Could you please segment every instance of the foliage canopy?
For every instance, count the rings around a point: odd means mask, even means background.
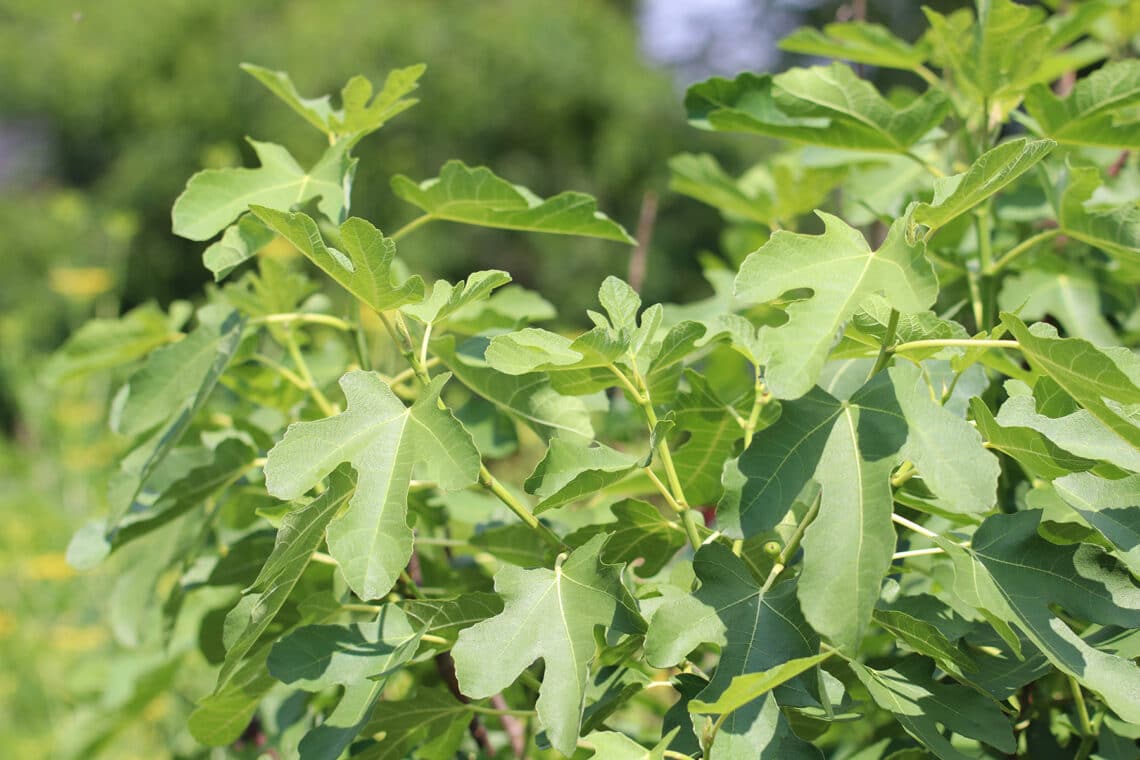
[[[148,308],[86,326],[57,355],[52,373],[62,380],[125,365],[134,369],[111,411],[114,430],[131,441],[112,484],[112,512],[75,535],[69,558],[85,568],[120,550],[154,557],[127,570],[132,589],[147,588],[159,631],[197,626],[202,651],[170,656],[221,669],[186,721],[197,742],[240,750],[251,738],[289,758],[485,757],[817,758],[1132,757],[1140,728],[1140,360],[1128,346],[1137,337],[1140,213],[1134,145],[1140,69],[1101,37],[1123,5],[1095,0],[1057,16],[996,0],[947,17],[929,10],[930,31],[914,46],[863,22],[794,34],[790,48],[913,73],[926,87],[881,93],[845,62],[692,86],[685,101],[695,127],[781,138],[789,149],[736,179],[705,155],[673,160],[676,190],[721,209],[727,226],[725,257],[706,260],[714,296],[694,304],[645,304],[632,286],[613,276],[601,284],[590,330],[574,336],[535,326],[553,316],[549,302],[493,269],[427,285],[400,257],[430,255],[407,240],[423,225],[440,222],[634,242],[588,195],[569,191],[544,199],[486,169],[449,161],[434,179],[392,178],[393,191],[421,213],[391,232],[352,215],[353,147],[409,106],[422,66],[394,71],[378,89],[358,76],[333,101],[301,96],[285,73],[245,68],[326,138],[322,156],[307,170],[284,147],[254,141],[260,168],[201,171],[174,205],[174,232],[210,244],[204,258],[218,281],[189,328]],[[1049,83],[1089,63],[1099,66],[1058,97]],[[142,674],[129,688],[152,689],[161,672]],[[300,256],[272,253],[279,238]]]

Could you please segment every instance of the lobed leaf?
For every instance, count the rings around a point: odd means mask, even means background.
[[[314,220],[302,212],[285,212],[260,206],[252,206],[252,212],[271,229],[289,241],[311,261],[366,305],[379,312],[422,301],[424,294],[424,284],[421,277],[415,274],[400,284],[393,270],[396,249],[395,243],[367,221],[354,217],[346,220],[339,230],[348,254],[326,246]]]
[[[675,593],[662,604],[651,618],[645,644],[647,661],[658,668],[674,665],[704,642],[720,645],[721,657],[711,681],[698,695],[701,702],[712,703],[722,698],[739,675],[764,672],[796,658],[809,657],[818,653],[819,640],[800,614],[794,582],[785,582],[763,593],[742,560],[718,542],[703,545],[694,558],[694,570],[702,585],[694,593]],[[793,677],[774,692],[731,713],[721,726],[713,748],[729,757],[741,756],[770,758],[799,757],[820,758],[819,752],[796,736],[778,706],[815,704],[814,688],[802,674]]]
[[[1057,221],[1065,234],[1131,264],[1140,263],[1140,208],[1134,203],[1125,203],[1108,208],[1090,207],[1091,198],[1102,183],[1099,171],[1096,167],[1070,167],[1068,181],[1061,195]]]
[[[776,327],[762,326],[759,339],[765,347],[765,381],[776,398],[799,398],[814,385],[841,326],[858,310],[863,301],[873,294],[882,294],[893,307],[903,312],[920,311],[932,305],[939,289],[932,267],[925,257],[923,243],[907,244],[902,221],[893,224],[883,245],[873,252],[860,233],[829,213],[817,212],[825,227],[824,234],[813,236],[777,231],[766,244],[745,259],[734,283],[737,297],[752,304],[771,301],[796,288],[810,288],[813,296],[787,305],[787,323]]]
[[[583,713],[587,676],[595,648],[594,626],[635,635],[645,629],[635,603],[621,583],[620,567],[603,564],[599,556],[605,537],[598,536],[571,552],[564,562],[556,563],[554,570],[542,568],[527,570],[507,565],[495,574],[495,588],[506,604],[502,613],[462,631],[452,652],[461,691],[475,700],[488,697],[510,686],[523,670],[540,658],[544,660],[545,672],[537,704],[538,715],[554,748],[567,755],[574,753]]]
[[[340,143],[330,146],[311,169],[305,171],[286,149],[278,145],[249,140],[261,165],[258,169],[234,168],[204,170],[191,177],[184,191],[176,200],[172,212],[174,234],[193,240],[205,240],[214,236],[254,205],[286,210],[316,199],[319,211],[329,219],[338,223],[345,217],[349,205],[348,190],[355,168],[355,160],[348,157],[346,144]]]
[[[933,202],[917,204],[910,209],[911,228],[908,232],[913,233],[913,225],[923,225],[933,232],[1002,190],[1046,157],[1057,144],[1052,140],[1033,140],[1018,138],[994,147],[977,158],[966,172],[935,180]]]
[[[413,534],[407,523],[407,493],[414,466],[424,466],[429,478],[446,491],[475,484],[481,460],[468,433],[448,411],[442,411],[436,403],[449,375],[436,377],[420,399],[408,409],[375,374],[355,370],[342,376],[340,383],[349,407],[342,414],[319,421],[291,424],[283,439],[269,452],[265,469],[267,491],[280,499],[294,499],[306,492],[344,461],[357,470],[357,487],[347,511],[332,522],[328,530],[329,551],[339,564],[350,587],[363,599],[377,599],[389,591],[412,554]]]
[[[1140,133],[1136,128],[1135,120],[1126,110],[1140,102],[1140,61],[1132,60],[1110,61],[1089,75],[1080,79],[1065,97],[1058,97],[1046,84],[1037,84],[1028,90],[1025,100],[1025,107],[1044,135],[1064,144],[1140,149]]]
[[[896,108],[881,95],[871,83],[861,79],[846,65],[836,63],[826,67],[797,68],[776,76],[741,74],[734,80],[715,78],[690,87],[685,102],[691,122],[698,126],[725,131],[744,131],[811,144],[876,152],[906,152],[926,134],[940,124],[949,111],[950,103],[939,90],[931,89],[902,109]]]
[[[438,177],[417,183],[402,175],[393,176],[391,184],[396,195],[421,209],[431,218],[489,227],[601,238],[631,244],[635,242],[622,227],[597,210],[596,200],[586,194],[566,191],[544,201],[526,189],[503,180],[484,167],[471,168],[459,161],[452,160],[443,166]]]
[[[872,66],[911,70],[924,63],[928,54],[922,44],[912,45],[896,36],[888,29],[878,24],[857,21],[826,24],[821,31],[811,27],[801,27],[779,41],[780,49],[790,52],[813,56],[841,59]]]
[[[940,538],[937,543],[955,559],[956,591],[968,601],[985,607],[988,619],[1012,621],[1058,670],[1073,676],[1104,699],[1105,703],[1126,721],[1140,722],[1140,667],[1129,660],[1092,647],[1051,612],[1050,605],[1056,605],[1083,620],[1128,628],[1140,627],[1140,588],[1126,571],[1097,547],[1087,544],[1061,546],[1045,540],[1038,533],[1041,510],[1031,510],[1010,514],[997,514],[988,518],[974,535],[970,550]],[[968,583],[975,591],[965,590]]]
[[[1088,473],[1075,473],[1058,479],[1052,482],[1056,492],[1089,524],[1108,540],[1134,575],[1140,578],[1140,495],[1140,475],[1135,474],[1115,480],[1107,480]]]
[[[1140,402],[1140,358],[1125,348],[1099,348],[1084,340],[1076,338],[1059,338],[1054,327],[1040,322],[1028,328],[1016,316],[1001,314],[1002,323],[1019,343],[1022,352],[1034,369],[1050,377],[1072,397],[1114,433],[1136,448],[1140,448],[1140,430],[1130,409],[1135,409]]]

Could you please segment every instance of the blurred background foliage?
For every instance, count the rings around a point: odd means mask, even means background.
[[[378,80],[391,68],[427,62],[417,107],[359,146],[354,213],[392,230],[415,215],[387,187],[391,174],[430,178],[449,157],[483,166],[544,196],[568,189],[595,194],[602,209],[635,233],[646,196],[659,199],[644,290],[647,301],[688,301],[706,294],[696,254],[719,246],[717,212],[668,192],[667,158],[680,151],[713,152],[735,174],[769,150],[763,142],[697,132],[684,125],[682,85],[711,74],[784,66],[774,42],[794,27],[860,13],[913,40],[923,28],[917,2],[894,0],[844,3],[815,0],[577,0],[570,2],[431,0],[284,2],[265,0],[0,0],[0,224],[5,242],[0,268],[0,570],[8,580],[0,589],[0,744],[8,757],[161,757],[191,750],[177,745],[178,726],[163,724],[172,697],[150,693],[144,659],[125,673],[113,652],[133,642],[130,629],[105,624],[106,607],[131,603],[106,587],[115,567],[74,578],[62,555],[72,530],[99,510],[115,443],[105,434],[105,405],[117,379],[53,388],[44,385],[41,371],[46,355],[91,316],[112,317],[135,305],[194,297],[208,280],[199,245],[170,234],[170,207],[191,174],[202,168],[253,164],[245,135],[287,145],[304,164],[322,149],[307,126],[237,67],[243,60],[290,72],[305,96],[335,91],[354,73]],[[455,279],[477,268],[500,267],[556,303],[566,315],[581,315],[605,275],[626,273],[630,249],[611,243],[433,224],[408,249],[431,252],[430,260],[408,260],[418,271]],[[114,726],[105,722],[106,707],[129,700],[140,720]],[[932,2],[943,11],[966,3]]]

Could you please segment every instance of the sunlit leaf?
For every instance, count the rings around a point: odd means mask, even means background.
[[[377,311],[382,311],[421,301],[424,294],[424,282],[417,274],[399,283],[392,266],[395,256],[395,243],[365,220],[354,217],[346,221],[339,230],[348,254],[326,246],[315,222],[307,214],[285,212],[260,206],[252,206],[253,213],[272,229],[295,245],[305,256],[360,300]]]
[[[1026,95],[1026,109],[1046,136],[1066,144],[1114,147],[1125,149],[1140,149],[1140,131],[1133,113],[1130,117],[1126,109],[1140,102],[1140,60],[1121,60],[1109,62],[1089,75],[1078,80],[1071,91],[1064,97],[1056,96],[1048,86],[1041,84],[1033,86]]]
[[[333,521],[328,530],[329,548],[353,590],[364,599],[376,599],[389,591],[412,553],[413,534],[407,523],[407,493],[414,466],[422,466],[427,476],[442,488],[452,490],[475,483],[480,460],[469,435],[449,412],[440,410],[436,402],[448,376],[439,376],[413,406],[407,408],[375,374],[356,370],[343,376],[340,382],[348,403],[347,411],[334,417],[291,425],[284,437],[270,452],[265,470],[267,490],[281,499],[295,499],[314,486],[342,462],[349,462],[357,472],[357,487],[347,511]]]
[[[790,290],[810,287],[813,296],[787,306],[788,323],[775,327],[761,327],[760,338],[765,347],[766,383],[776,398],[798,398],[814,385],[842,324],[852,316],[868,296],[881,293],[900,312],[922,311],[932,304],[939,288],[921,243],[907,244],[902,222],[895,222],[882,246],[873,252],[860,233],[832,215],[819,212],[826,232],[813,236],[777,231],[767,243],[743,262],[735,283],[736,296],[747,302],[760,303],[773,300]]]
[[[330,146],[313,167],[306,172],[286,149],[278,145],[250,140],[261,166],[255,169],[242,168],[208,169],[195,174],[175,203],[172,216],[174,233],[192,240],[206,240],[221,231],[253,205],[259,205],[283,211],[315,199],[320,212],[334,222],[341,222],[348,209],[348,188],[356,162],[349,158],[344,143]]]
[[[573,753],[582,716],[586,680],[595,648],[594,626],[630,633],[640,633],[644,627],[632,598],[620,582],[620,567],[602,564],[598,556],[605,539],[600,535],[577,549],[551,570],[545,568],[526,570],[506,565],[495,575],[495,589],[506,601],[503,613],[462,631],[452,652],[461,689],[472,698],[488,697],[509,686],[535,660],[542,658],[546,669],[537,704],[538,715],[554,747],[568,756]]]
[[[634,242],[622,227],[597,210],[596,200],[582,193],[566,191],[544,201],[525,188],[510,183],[498,177],[485,167],[471,168],[459,161],[448,161],[441,170],[439,177],[416,183],[400,174],[392,179],[392,188],[397,196],[421,208],[430,218],[490,227],[602,238],[630,244]]]

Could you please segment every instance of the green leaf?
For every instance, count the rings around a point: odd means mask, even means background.
[[[730,405],[718,398],[705,377],[690,368],[684,373],[690,389],[679,397],[673,410],[677,429],[689,433],[686,441],[672,452],[675,467],[684,492],[691,505],[713,504],[720,499],[724,491],[721,478],[725,460],[732,456],[744,432],[739,420],[745,420],[750,413],[751,397]],[[769,404],[764,407],[760,428],[766,427],[778,416],[779,404]],[[748,402],[748,407],[742,406],[741,401]]]
[[[780,417],[769,427],[756,435],[751,446],[741,454],[737,467],[745,479],[739,501],[724,504],[717,512],[718,527],[730,535],[747,537],[774,529],[815,474],[835,424],[844,407],[841,402],[818,387],[799,399],[783,403]]]
[[[484,338],[475,338],[457,348],[454,336],[447,336],[431,341],[432,353],[441,360],[459,381],[506,413],[520,420],[545,439],[559,436],[587,441],[593,439],[594,435],[588,411],[582,400],[558,393],[551,385],[549,377],[543,373],[533,373],[510,375],[491,369],[483,358],[487,343]]]
[[[1005,278],[998,301],[999,309],[1018,313],[1023,320],[1040,320],[1052,315],[1059,323],[1067,334],[1103,346],[1119,343],[1112,327],[1102,315],[1100,288],[1094,280],[1079,270],[1057,272],[1041,269],[1030,269]]]
[[[211,371],[222,342],[228,338],[216,323],[203,323],[181,340],[161,347],[149,354],[143,366],[132,374],[112,409],[110,423],[111,429],[122,435],[134,436],[145,432],[170,419],[179,409],[187,398],[195,393]]]
[[[893,669],[874,670],[852,661],[851,667],[877,704],[892,713],[906,731],[936,756],[944,760],[968,760],[971,756],[955,748],[949,739],[942,734],[939,725],[952,732],[980,741],[1006,753],[1013,753],[1017,747],[1010,722],[1004,715],[996,702],[962,686],[941,684],[918,672],[916,667],[905,668],[906,672]]]
[[[1090,207],[1094,192],[1103,184],[1097,167],[1069,167],[1069,180],[1062,193],[1058,213],[1058,220],[1063,233],[1130,263],[1140,263],[1140,207],[1135,203],[1124,203],[1111,208]]]
[[[893,502],[890,478],[898,450],[908,433],[890,384],[878,376],[839,407],[831,433],[819,459],[814,476],[822,488],[818,515],[803,536],[804,563],[797,587],[804,616],[816,631],[847,652],[856,652],[873,611],[896,544],[891,518]]]
[[[772,220],[772,199],[769,194],[758,192],[726,174],[714,156],[707,154],[680,154],[670,159],[670,189],[696,199],[720,210],[727,215],[755,221],[766,224]]]
[[[423,634],[432,635],[454,640],[462,629],[500,613],[503,608],[502,602],[496,594],[481,592],[469,592],[452,599],[405,599],[401,605],[408,617]]]
[[[437,376],[414,405],[407,409],[386,384],[371,372],[351,371],[339,380],[349,406],[344,413],[327,419],[291,425],[283,438],[269,453],[265,470],[267,491],[281,499],[295,499],[314,486],[342,462],[349,462],[357,471],[357,488],[346,512],[334,520],[328,530],[328,546],[354,592],[363,599],[377,599],[389,591],[412,553],[413,535],[407,523],[407,493],[414,465],[424,466],[427,477],[446,491],[470,486],[476,481],[480,460],[471,438],[454,417],[438,407],[439,394],[450,375]]]
[[[1076,338],[1059,338],[1055,328],[1045,323],[1037,323],[1028,329],[1017,317],[1005,313],[1001,315],[1002,323],[1019,343],[1022,352],[1035,370],[1050,377],[1080,404],[1115,433],[1136,448],[1140,448],[1140,428],[1135,421],[1135,410],[1140,402],[1140,358],[1127,349],[1119,348],[1101,349],[1084,340]]]
[[[967,339],[971,336],[960,323],[938,317],[933,311],[926,311],[898,314],[894,338],[888,338],[887,330],[891,317],[892,308],[889,302],[880,296],[873,295],[866,299],[848,324],[843,343],[833,352],[833,357],[845,354],[844,344],[850,347],[853,356],[872,356],[877,354],[884,342],[890,340],[895,343],[901,343],[922,340],[955,339]],[[916,361],[927,359],[947,349],[939,346],[926,349],[907,351],[907,357]]]
[[[975,160],[966,172],[935,180],[933,202],[919,203],[910,212],[911,234],[913,234],[913,225],[922,225],[933,231],[938,229],[1000,191],[1034,166],[1053,150],[1056,144],[1053,140],[1033,140],[1018,138],[994,147]]]
[[[95,319],[86,323],[70,336],[49,360],[44,371],[45,380],[52,385],[87,376],[91,374],[129,364],[145,356],[179,334],[170,326],[167,316],[153,303],[146,303],[115,319]]]
[[[1106,480],[1087,473],[1078,473],[1059,478],[1052,483],[1056,491],[1081,517],[1098,531],[1112,544],[1133,574],[1140,578],[1140,475],[1133,475],[1117,480]]]
[[[364,725],[368,721],[381,697],[387,678],[374,681],[356,682],[345,687],[344,692],[336,706],[323,722],[304,735],[298,746],[300,760],[338,760],[344,751],[360,733]]]
[[[383,89],[373,97],[373,86],[367,78],[360,76],[351,78],[341,92],[342,109],[333,109],[328,95],[315,98],[302,98],[286,72],[274,71],[244,62],[240,67],[253,76],[275,95],[314,126],[336,139],[348,137],[350,145],[384,125],[388,120],[416,104],[417,100],[402,97],[418,87],[418,80],[427,67],[422,64],[391,71],[387,77]]]
[[[653,749],[647,750],[641,745],[621,733],[614,731],[596,731],[586,736],[586,742],[594,748],[594,753],[593,757],[599,760],[664,760],[665,752],[680,729],[676,728],[666,734]]]
[[[202,504],[212,495],[228,487],[249,470],[257,454],[256,450],[241,440],[230,438],[217,445],[210,462],[194,469],[175,482],[160,495],[149,509],[128,512],[119,523],[107,551],[116,550],[144,536]],[[106,534],[101,532],[99,536],[100,542],[106,542]]]
[[[504,613],[462,631],[452,652],[462,693],[474,699],[489,697],[511,685],[520,673],[540,657],[545,663],[545,673],[537,704],[538,715],[554,747],[567,756],[573,753],[582,716],[589,665],[595,651],[594,626],[627,633],[639,633],[644,629],[634,601],[621,583],[619,566],[604,565],[598,556],[605,538],[598,536],[576,550],[552,570],[542,568],[527,570],[505,565],[495,576],[496,591],[505,599]]]
[[[962,671],[978,671],[978,665],[969,655],[950,641],[936,624],[901,610],[879,608],[873,612],[873,621],[915,651],[932,658],[944,669],[948,667]]]
[[[213,353],[202,356],[200,360],[209,365],[196,385],[176,389],[180,395],[170,400],[172,410],[166,423],[154,429],[150,436],[121,458],[119,470],[112,478],[110,489],[111,512],[107,522],[108,539],[113,541],[113,535],[122,519],[134,508],[149,480],[158,467],[177,444],[209,397],[221,376],[237,352],[246,322],[236,313],[205,306],[199,313],[201,324],[199,329],[218,336]]]
[[[648,578],[658,574],[686,542],[685,533],[677,523],[664,517],[656,506],[637,499],[625,499],[610,506],[610,510],[617,519],[613,522],[593,524],[574,532],[565,539],[570,546],[580,545],[595,535],[603,533],[609,536],[601,555],[604,562],[609,564],[630,563],[639,558],[643,562],[633,570],[639,577]]]
[[[285,212],[253,205],[252,212],[267,225],[290,242],[317,266],[361,301],[379,312],[422,301],[424,294],[424,282],[417,274],[402,282],[398,282],[392,267],[396,249],[395,243],[367,221],[354,217],[347,220],[340,228],[341,237],[347,250],[346,254],[325,245],[316,223],[307,214]]]
[[[926,59],[926,51],[920,46],[914,46],[897,37],[888,29],[878,24],[854,21],[853,22],[825,24],[822,31],[809,27],[801,27],[779,41],[780,49],[790,52],[822,57],[842,59],[871,66],[911,70],[923,64]]]
[[[220,240],[213,243],[203,253],[203,262],[206,268],[213,273],[215,282],[222,280],[238,266],[253,257],[275,239],[276,235],[252,214],[243,213],[236,222],[226,228]]]
[[[360,733],[369,737],[381,736],[378,742],[352,755],[353,760],[404,760],[413,747],[417,747],[417,756],[437,760],[449,760],[453,758],[466,732],[471,715],[464,704],[460,702],[445,688],[421,688],[412,699],[379,702],[371,718]],[[429,741],[433,747],[425,746]]]
[[[517,375],[535,372],[551,372],[556,390],[573,395],[583,395],[610,387],[618,383],[616,364],[649,363],[664,350],[670,355],[657,365],[656,380],[660,380],[662,372],[681,358],[678,354],[695,346],[694,327],[685,325],[678,333],[666,336],[669,342],[655,343],[653,339],[663,320],[663,307],[657,303],[637,317],[641,304],[641,298],[627,283],[610,275],[599,288],[599,301],[606,312],[606,316],[593,311],[586,312],[596,327],[574,339],[542,329],[528,328],[494,337],[486,349],[485,358],[490,366],[506,374]]]
[[[776,327],[762,326],[759,339],[766,348],[765,379],[772,394],[778,398],[797,398],[807,392],[817,379],[840,327],[853,315],[868,296],[881,292],[892,306],[902,312],[922,311],[932,304],[939,290],[931,264],[925,259],[923,243],[906,244],[903,222],[893,224],[883,245],[873,252],[860,233],[832,215],[817,211],[825,226],[825,233],[815,236],[777,231],[764,246],[746,258],[735,281],[736,296],[749,303],[769,302],[794,289],[809,288],[814,292],[810,298],[794,302],[787,307],[788,323]]]
[[[226,658],[218,677],[219,689],[226,683],[268,627],[289,597],[316,550],[322,545],[326,527],[352,493],[353,483],[351,478],[339,471],[333,473],[327,489],[318,497],[303,507],[286,515],[279,529],[274,547],[259,574],[242,599],[227,616],[226,628],[235,632],[226,652]]]
[[[1140,148],[1140,133],[1136,128],[1134,115],[1130,118],[1126,110],[1140,102],[1140,61],[1132,60],[1110,61],[1089,75],[1078,80],[1066,97],[1058,97],[1045,83],[1031,87],[1025,98],[1026,109],[1044,135],[1066,144],[1134,149]]]
[[[979,431],[990,446],[1007,454],[1013,458],[1033,476],[1049,479],[1060,477],[1072,473],[1090,469],[1096,465],[1096,461],[1077,456],[1057,446],[1039,432],[1027,427],[1004,427],[998,424],[992,413],[981,398],[971,398],[970,403],[971,412]]]
[[[874,152],[906,152],[923,136],[941,123],[949,111],[950,103],[938,89],[931,89],[905,107],[898,110],[880,94],[871,83],[859,78],[848,66],[836,63],[826,67],[796,68],[776,76],[742,74],[732,81],[716,78],[690,87],[685,100],[690,119],[695,125],[726,131],[744,131],[806,143]]]
[[[234,168],[204,170],[191,177],[183,193],[176,199],[172,214],[174,234],[193,240],[206,240],[221,231],[254,204],[284,210],[318,198],[317,208],[329,219],[339,223],[348,211],[348,189],[356,163],[348,157],[345,143],[330,146],[307,173],[284,148],[278,145],[249,140],[261,165],[258,169]]]
[[[929,8],[923,8],[930,24],[928,35],[937,54],[935,60],[953,73],[954,84],[978,104],[989,104],[995,99],[1013,99],[1036,80],[1049,43],[1049,33],[1040,25],[1043,15],[1040,9],[1018,5],[1010,0],[984,0],[978,3],[977,22],[972,24],[968,14],[957,13],[947,17]]]
[[[1056,667],[1099,694],[1119,716],[1130,722],[1140,721],[1140,665],[1090,646],[1052,612],[1049,605],[1056,605],[1082,620],[1128,628],[1140,627],[1140,590],[1126,571],[1100,548],[1089,544],[1056,545],[1038,535],[1039,509],[1013,513],[990,516],[974,534],[971,549],[962,548],[950,541],[938,539],[938,544],[955,558],[956,589],[961,596],[963,583],[973,584],[978,599],[965,598],[972,603],[980,602],[988,612],[987,619],[1011,620]]]
[[[540,500],[533,510],[538,513],[564,505],[601,490],[621,480],[641,465],[642,459],[616,450],[602,444],[588,446],[576,441],[559,438],[552,439],[546,454],[526,481],[524,487],[527,492],[538,496]]]
[[[888,370],[898,403],[906,422],[908,433],[901,455],[913,463],[921,475],[924,483],[938,497],[935,504],[946,511],[964,513],[980,513],[989,511],[995,505],[997,485],[1001,470],[998,459],[984,448],[981,435],[963,419],[947,410],[933,395],[921,369],[913,364],[901,363]]]
[[[384,605],[375,621],[342,625],[311,625],[296,629],[274,644],[267,661],[267,666],[272,676],[282,682],[307,691],[319,691],[335,685],[349,685],[365,678],[372,679],[389,674],[408,662],[415,654],[420,642],[421,631],[413,627],[403,610],[394,605]]]
[[[197,707],[190,715],[187,721],[190,732],[197,741],[209,746],[224,746],[237,740],[244,732],[262,699],[276,683],[265,667],[270,647],[265,645],[240,665],[225,682],[210,695],[199,701]]]
[[[596,200],[584,193],[564,192],[546,200],[537,197],[531,191],[503,180],[484,167],[471,168],[459,161],[452,160],[443,166],[438,177],[417,183],[402,175],[393,176],[391,183],[395,195],[423,210],[430,218],[496,228],[596,237],[631,244],[635,242],[622,227],[597,210]]]
[[[498,270],[473,272],[466,281],[459,281],[455,286],[443,280],[437,280],[434,284],[431,292],[422,303],[404,305],[401,310],[425,324],[436,324],[443,321],[454,312],[467,305],[487,298],[493,290],[510,282],[511,278],[508,273]]]
[[[492,555],[502,561],[525,568],[530,568],[546,566],[552,563],[555,553],[547,542],[528,526],[520,522],[486,528],[468,539],[467,543],[472,547]]]
[[[718,543],[703,545],[694,558],[694,569],[702,584],[693,594],[673,593],[652,616],[645,644],[647,661],[656,667],[669,667],[679,662],[702,643],[719,644],[722,654],[712,681],[699,693],[699,699],[709,704],[723,697],[737,676],[763,672],[794,659],[815,655],[819,648],[818,638],[801,616],[793,582],[785,582],[763,593],[742,560]],[[802,673],[781,686],[774,695],[753,702],[727,716],[719,731],[713,748],[728,757],[816,757],[822,756],[796,736],[776,705],[814,705],[813,689]]]
[[[1037,412],[1034,397],[1026,395],[1011,395],[1000,409],[996,419],[997,423],[1005,427],[1025,427],[1037,431],[1058,447],[1078,457],[1109,462],[1127,470],[1140,471],[1140,450],[1111,432],[1087,410],[1079,409],[1067,415],[1053,417]]]
[[[512,330],[535,322],[552,319],[556,316],[556,311],[552,304],[533,291],[514,285],[509,285],[494,292],[488,299],[471,303],[457,311],[449,320],[449,331],[472,335],[493,330]]]
[[[763,696],[789,680],[815,667],[831,656],[834,652],[829,651],[817,655],[791,659],[765,671],[744,674],[734,677],[728,686],[714,702],[706,702],[698,699],[689,702],[689,712],[700,714],[717,714],[730,713]]]

